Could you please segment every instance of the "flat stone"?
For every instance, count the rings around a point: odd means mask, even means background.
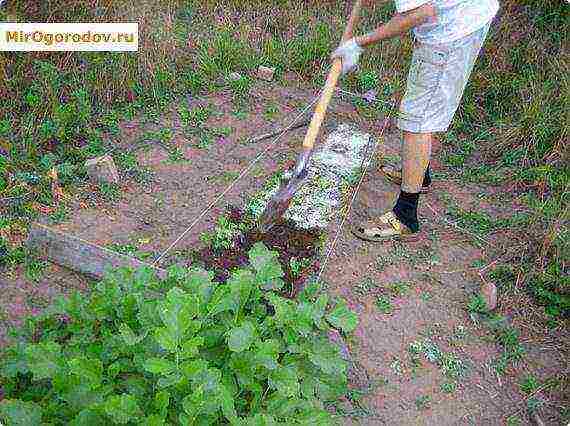
[[[228,80],[231,81],[237,81],[241,79],[242,77],[242,75],[240,73],[236,72],[231,72],[228,76]]]
[[[87,160],[85,164],[89,178],[94,184],[107,183],[119,183],[119,175],[115,164],[112,157],[108,155],[103,156]]]
[[[275,73],[275,68],[263,66],[259,66],[257,73],[257,77],[262,80],[268,81],[269,82],[273,81]]]
[[[308,174],[305,183],[296,193],[283,219],[291,220],[299,229],[325,229],[335,216],[339,215],[343,207],[343,202],[352,185],[360,175],[363,160],[372,152],[374,142],[369,135],[350,125],[342,124],[329,134],[325,141],[316,147],[308,167]],[[272,179],[272,184],[265,187],[263,191],[251,199],[246,206],[246,210],[257,219],[263,212],[269,200],[278,189],[279,183]]]

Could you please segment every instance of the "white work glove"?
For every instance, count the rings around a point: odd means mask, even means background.
[[[355,70],[357,68],[360,56],[364,50],[356,41],[355,38],[353,38],[343,43],[333,52],[332,57],[334,59],[339,57],[342,61],[342,75],[344,75]]]

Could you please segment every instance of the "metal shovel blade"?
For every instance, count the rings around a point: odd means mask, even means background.
[[[263,233],[268,232],[282,217],[291,204],[292,198],[305,181],[308,173],[307,166],[313,150],[303,150],[299,156],[295,168],[291,177],[287,179],[283,179],[278,190],[269,201],[264,211],[260,217],[258,224],[258,230]]]

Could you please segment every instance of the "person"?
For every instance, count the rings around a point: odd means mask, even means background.
[[[400,112],[397,124],[403,134],[401,171],[386,164],[379,169],[387,179],[400,185],[400,192],[393,209],[375,219],[353,226],[353,232],[357,237],[370,241],[384,241],[394,239],[417,239],[419,228],[417,213],[420,192],[427,192],[431,183],[429,164],[433,134],[447,131],[458,108],[465,88],[479,53],[488,33],[491,21],[499,10],[498,0],[395,0],[396,12],[389,21],[367,34],[355,37],[341,44],[333,53],[332,58],[341,58],[343,75],[356,69],[361,55],[366,47],[386,39],[401,36],[413,28],[415,42],[405,94],[400,106]]]

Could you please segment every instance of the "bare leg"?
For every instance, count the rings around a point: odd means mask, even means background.
[[[403,133],[402,160],[402,181],[401,190],[410,193],[419,193],[424,179],[424,175],[430,160],[432,141],[432,133],[413,133],[405,131]]]

